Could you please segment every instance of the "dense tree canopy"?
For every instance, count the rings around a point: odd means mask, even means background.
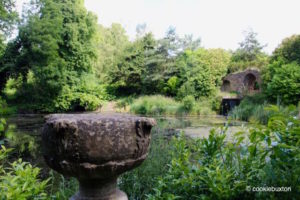
[[[101,25],[99,25],[98,29],[97,40],[98,58],[98,62],[96,66],[96,71],[97,77],[98,77],[102,80],[106,81],[110,81],[111,77],[107,76],[109,71],[113,70],[117,65],[120,61],[123,56],[124,52],[126,49],[130,44],[128,37],[124,28],[119,24],[114,23],[110,26],[112,27],[107,28]]]
[[[96,17],[92,14],[86,11],[82,0],[68,0],[64,1],[52,0],[38,0],[31,5],[39,8],[38,13],[30,14],[26,22],[20,26],[17,38],[10,44],[5,56],[5,62],[3,67],[13,75],[22,77],[22,83],[17,95],[23,97],[17,99],[23,103],[34,103],[38,109],[47,111],[56,110],[68,110],[73,106],[79,104],[83,106],[81,101],[82,90],[85,78],[91,79],[95,62],[97,57],[94,39],[96,32]],[[92,95],[90,89],[85,90],[86,95]],[[99,102],[97,95],[92,97]]]
[[[230,61],[230,54],[222,49],[205,49],[201,48],[194,51],[188,50],[181,56],[179,57],[177,62],[180,67],[181,71],[180,76],[180,87],[178,95],[182,98],[188,95],[192,95],[197,98],[204,97],[208,97],[212,95],[216,90],[217,86],[221,84],[222,77],[226,75],[228,65]]]
[[[270,99],[274,101],[278,100],[285,104],[297,104],[300,100],[300,35],[294,35],[290,37],[285,39],[284,39],[277,49],[276,48],[271,58],[271,62],[268,67],[268,68],[264,73],[265,89]]]
[[[275,49],[271,58],[272,61],[280,60],[285,63],[296,62],[299,64],[300,64],[300,35],[294,35],[292,36],[287,38],[283,40],[279,47]]]
[[[6,47],[6,43],[5,40],[10,36],[14,26],[16,24],[18,17],[17,13],[15,9],[15,1],[13,0],[0,0],[0,58],[2,57]],[[0,88],[2,88],[5,83],[6,79],[4,78],[6,73],[1,68],[1,61],[0,63],[0,77],[2,77],[0,80]]]

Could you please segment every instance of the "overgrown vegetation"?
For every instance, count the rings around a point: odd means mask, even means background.
[[[176,101],[170,97],[166,97],[159,95],[154,95],[150,96],[142,96],[136,99],[132,100],[132,103],[128,104],[132,113],[143,115],[175,115],[179,116],[184,115],[215,115],[219,111],[220,101],[221,99],[216,97],[215,99],[211,100],[204,98],[195,100],[194,96],[190,95],[186,96],[180,101]],[[120,102],[119,106],[124,106]]]
[[[142,25],[138,26],[136,38],[130,40],[121,24],[112,24],[109,28],[97,23],[97,17],[85,9],[83,0],[33,0],[24,11],[22,17],[18,17],[15,0],[1,0],[0,6],[0,145],[6,145],[0,147],[0,199],[68,199],[78,187],[78,182],[50,171],[49,180],[40,174],[40,169],[27,162],[26,157],[34,157],[37,150],[36,142],[32,136],[18,134],[13,126],[8,124],[4,117],[10,114],[20,112],[31,113],[44,112],[95,111],[107,101],[116,100],[119,109],[141,115],[207,115],[219,113],[222,96],[219,92],[223,77],[230,73],[244,70],[250,67],[259,69],[263,75],[262,94],[247,96],[230,114],[231,118],[251,122],[256,126],[247,131],[239,132],[231,139],[226,138],[226,128],[212,131],[208,138],[193,140],[180,136],[170,140],[159,127],[155,130],[149,157],[141,167],[123,175],[119,182],[119,186],[128,193],[131,199],[297,199],[300,195],[299,187],[300,165],[299,161],[300,129],[299,121],[300,79],[300,35],[294,35],[283,40],[270,57],[263,52],[264,47],[257,39],[257,34],[251,30],[245,33],[245,38],[236,50],[208,49],[201,46],[201,40],[190,35],[179,36],[173,26],[169,28],[164,37],[158,39]],[[272,186],[277,187],[291,187],[291,192],[264,193],[250,192],[246,191],[247,186],[254,187]],[[16,35],[11,33],[17,29]]]
[[[300,58],[299,54],[300,50],[300,35],[294,35],[290,37],[285,39],[284,39],[277,49],[276,48],[271,58],[271,61],[269,65],[264,74],[265,90],[270,100],[275,101],[278,99],[285,104],[297,104],[300,99]]]
[[[147,158],[141,166],[133,170],[126,173],[121,176],[118,184],[120,188],[125,191],[129,195],[129,199],[133,199],[137,200],[144,199],[147,194],[151,193],[156,182],[158,177],[162,174],[166,173],[168,168],[168,163],[170,163],[171,157],[172,146],[172,142],[167,139],[165,135],[162,134],[162,130],[160,129],[161,125],[157,126],[152,132],[152,137],[150,149],[149,154]]]
[[[45,180],[40,180],[38,177],[40,170],[39,168],[34,167],[29,163],[24,162],[20,159],[12,163],[8,163],[7,157],[11,149],[7,149],[3,146],[1,146],[0,153],[0,195],[1,199],[7,200],[20,199],[47,199],[48,196],[46,188],[49,181],[49,179]]]
[[[299,178],[300,170],[299,165],[300,121],[291,114],[288,118],[285,114],[278,112],[278,108],[272,108],[273,113],[268,122],[267,127],[262,127],[252,128],[247,132],[237,132],[231,141],[226,140],[226,127],[218,131],[216,130],[212,131],[207,139],[191,140],[187,139],[182,136],[174,139],[174,149],[172,152],[172,159],[168,167],[168,171],[159,177],[156,185],[153,190],[153,194],[147,195],[147,199],[255,199],[297,199],[300,194],[299,186],[300,182]],[[291,187],[290,191],[286,192],[256,192],[248,190],[254,187],[269,187],[267,186],[280,187]]]

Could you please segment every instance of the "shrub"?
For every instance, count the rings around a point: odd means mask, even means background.
[[[198,115],[214,115],[217,113],[212,110],[213,105],[212,104],[212,100],[207,98],[202,98],[198,100],[195,105],[192,113]]]
[[[188,112],[192,111],[193,107],[194,109],[195,103],[195,98],[193,96],[189,95],[189,96],[184,97],[182,101],[184,110],[186,110]]]
[[[1,163],[0,172],[0,199],[10,200],[21,199],[19,200],[34,199],[47,199],[48,197],[47,193],[45,192],[49,179],[42,181],[38,179],[38,174],[39,176],[40,169],[32,166],[31,164],[24,162],[20,159],[10,164],[9,163],[9,167],[3,167],[7,164],[5,159],[9,150],[2,146],[0,152],[0,165]]]
[[[287,117],[282,113],[274,111],[274,115],[269,119],[267,127],[259,127],[253,128],[246,132],[244,131],[237,132],[231,140],[226,140],[226,128],[220,129],[220,131],[212,130],[208,138],[195,140],[190,140],[183,137],[175,138],[173,144],[176,149],[172,155],[172,159],[166,173],[162,174],[155,187],[152,194],[147,195],[148,199],[297,199],[300,194],[299,181],[300,169],[300,161],[299,157],[300,153],[299,145],[300,141],[300,121],[293,116]],[[280,187],[291,187],[291,191],[287,192],[255,192],[247,191],[247,187],[269,187],[267,186]]]
[[[269,66],[271,73],[271,80],[269,80],[266,88],[266,92],[271,100],[276,101],[278,97],[281,101],[281,102],[287,105],[290,104],[297,104],[300,98],[300,65],[294,62],[294,63],[287,64],[281,65],[274,64]]]

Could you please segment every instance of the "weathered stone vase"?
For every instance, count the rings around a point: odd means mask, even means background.
[[[117,179],[119,175],[138,166],[146,159],[150,141],[150,135],[151,129],[156,123],[154,119],[127,115],[112,115],[90,114],[55,114],[47,117],[42,136],[44,151],[44,157],[47,163],[51,168],[64,175],[76,177],[80,182],[79,192],[70,199],[75,200],[126,200],[128,196],[117,188]]]

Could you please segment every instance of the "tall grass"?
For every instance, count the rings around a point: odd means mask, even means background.
[[[152,96],[142,96],[132,101],[130,105],[130,112],[135,114],[148,115],[212,115],[217,113],[212,110],[214,106],[212,101],[208,99],[195,100],[192,96],[188,96],[182,99],[182,101],[175,101],[174,99],[160,95],[154,95]]]
[[[161,175],[167,172],[168,166],[170,162],[171,158],[171,154],[173,147],[170,140],[167,139],[163,133],[164,130],[160,128],[163,125],[159,125],[153,129],[152,134],[152,138],[149,153],[147,158],[141,166],[131,171],[129,171],[124,174],[119,178],[118,185],[120,189],[126,192],[130,200],[138,200],[145,199],[146,195],[152,192],[155,185]],[[160,120],[158,123],[161,124]]]
[[[139,99],[134,100],[130,107],[130,110],[132,113],[146,115],[176,115],[180,109],[181,105],[182,104],[178,102],[171,98],[162,96],[160,95],[154,95],[152,96],[144,96],[137,98]]]
[[[295,105],[283,106],[285,105],[278,105],[276,106],[268,103],[263,100],[261,95],[256,95],[258,96],[247,97],[242,101],[240,105],[234,108],[229,114],[230,117],[234,119],[239,120],[247,121],[256,123],[267,124],[268,120],[273,116],[275,112],[279,112],[283,114],[283,115],[287,117],[297,115],[298,112],[299,114],[299,110],[300,106],[298,109]]]

